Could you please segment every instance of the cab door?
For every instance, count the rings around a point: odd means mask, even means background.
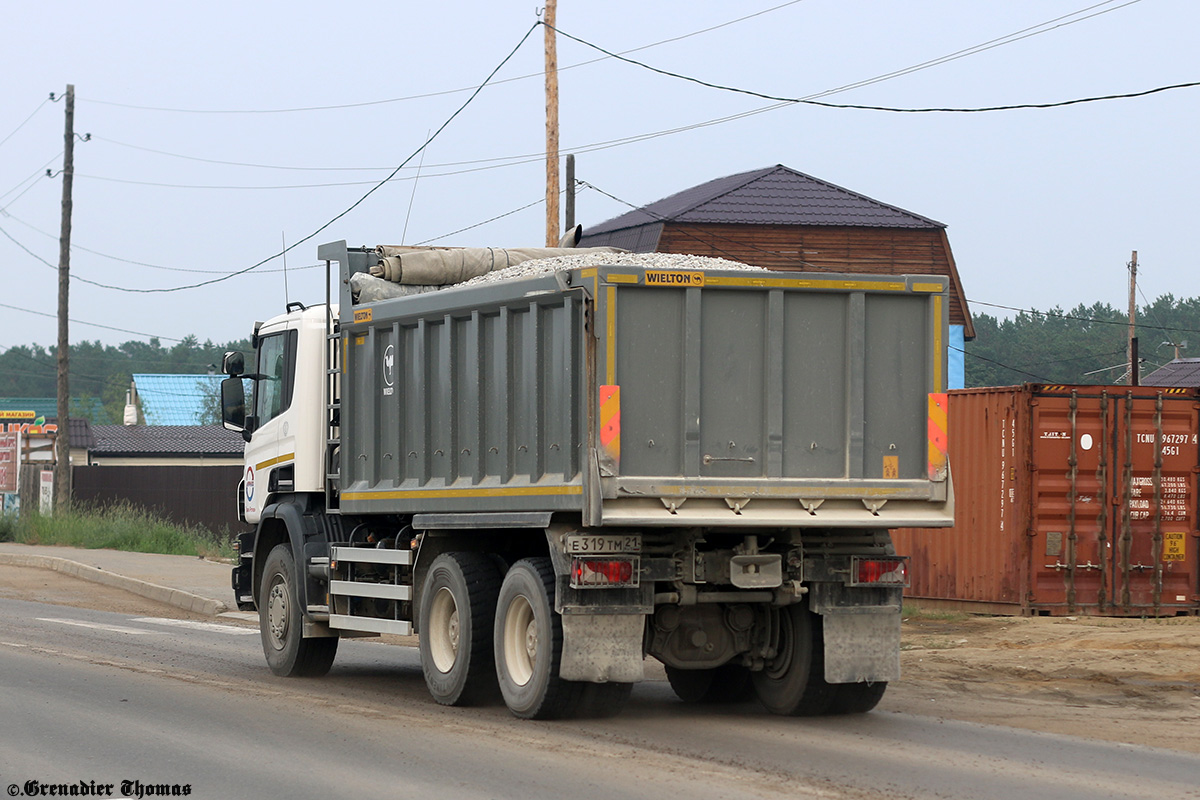
[[[294,393],[296,354],[298,335],[295,329],[282,329],[274,332],[260,333],[258,339],[256,374],[253,402],[253,434],[245,449],[245,499],[247,520],[253,522],[258,520],[271,492],[290,487],[291,480],[283,482],[279,479],[285,472],[290,476],[295,456],[292,438],[286,435],[289,429],[289,411]]]

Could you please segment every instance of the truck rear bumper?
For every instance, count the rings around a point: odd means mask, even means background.
[[[944,527],[954,525],[953,494],[941,502],[925,499],[858,497],[854,499],[713,497],[628,497],[604,501],[601,525],[760,527],[765,526],[843,528]]]

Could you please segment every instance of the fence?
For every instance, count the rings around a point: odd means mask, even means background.
[[[104,506],[125,502],[177,523],[203,526],[216,534],[227,528],[231,533],[247,530],[248,526],[238,522],[236,511],[236,491],[242,470],[239,466],[78,466],[73,468],[73,500],[78,503]]]

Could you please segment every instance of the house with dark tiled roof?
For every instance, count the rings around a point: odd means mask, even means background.
[[[1200,387],[1200,358],[1177,358],[1141,378],[1141,385],[1163,387]]]
[[[778,270],[885,274],[936,274],[950,278],[950,388],[964,386],[963,344],[975,336],[968,304],[946,233],[947,225],[780,165],[719,178],[682,191],[584,230],[579,246],[616,246],[636,252],[686,253],[726,258]]]
[[[219,425],[99,425],[92,428],[95,441],[89,453],[89,465],[73,469],[73,497],[80,504],[104,507],[123,504],[144,509],[155,516],[183,524],[200,525],[217,534],[244,529],[237,519],[237,488],[242,472],[242,455],[245,444],[240,433],[228,431]]]
[[[186,426],[152,425],[144,426],[100,425],[91,427],[94,443],[89,451],[89,465],[98,466],[137,465],[157,466],[241,466],[245,442],[239,432],[228,431],[220,425],[194,425]]]

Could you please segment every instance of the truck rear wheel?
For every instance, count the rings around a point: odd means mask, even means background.
[[[553,719],[571,716],[579,707],[582,684],[561,679],[559,673],[563,642],[562,620],[553,610],[555,576],[550,558],[539,557],[519,560],[507,572],[500,591],[495,618],[494,647],[497,676],[501,693],[507,706],[515,716],[528,719]]]
[[[789,716],[809,716],[823,714],[832,703],[834,690],[824,679],[823,638],[818,617],[808,610],[806,602],[786,607],[778,612],[778,640],[777,655],[767,663],[764,670],[750,673],[756,695],[767,710],[777,714]]]
[[[337,637],[304,638],[295,562],[289,545],[285,543],[276,546],[268,555],[264,568],[259,599],[260,631],[263,649],[269,668],[277,675],[288,677],[314,677],[326,674],[331,667],[337,651],[338,641]]]
[[[495,696],[496,686],[492,637],[496,603],[501,583],[501,572],[495,561],[487,555],[473,552],[455,552],[440,554],[433,562],[422,586],[419,616],[419,648],[424,677],[430,693],[438,703],[445,705],[470,705],[485,701]]]
[[[882,698],[887,688],[887,682],[864,683],[840,684],[834,685],[834,695],[830,710],[833,714],[856,714],[868,712],[875,708]]]

